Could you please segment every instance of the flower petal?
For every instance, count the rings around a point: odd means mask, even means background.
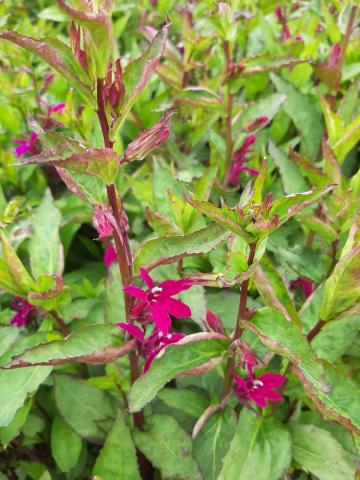
[[[179,319],[189,317],[191,316],[191,310],[189,306],[178,300],[174,299],[170,297],[164,297],[157,298],[156,304],[160,304],[162,308],[175,317]]]
[[[257,379],[264,383],[264,387],[272,389],[281,386],[286,382],[287,378],[284,376],[279,374],[273,373],[266,373],[264,374],[259,376]]]
[[[142,330],[138,327],[132,324],[128,323],[118,323],[115,325],[119,327],[130,334],[140,342],[143,343],[144,339],[144,334]]]
[[[174,280],[167,280],[159,284],[159,287],[161,287],[163,291],[163,294],[167,296],[172,296],[177,294],[188,289],[192,286],[192,284],[191,280],[184,278],[186,279]]]
[[[141,278],[142,278],[149,289],[151,289],[154,287],[154,283],[150,276],[146,270],[142,268],[140,268],[140,274]]]
[[[146,296],[146,292],[137,287],[133,285],[128,285],[122,289],[124,290],[123,291],[129,295],[136,298],[143,300],[146,300],[147,294]]]
[[[155,323],[158,329],[165,335],[167,335],[172,323],[168,313],[163,307],[156,302],[155,302],[150,305],[150,308],[153,320]]]

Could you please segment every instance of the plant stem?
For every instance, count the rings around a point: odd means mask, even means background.
[[[223,44],[226,61],[226,69],[225,73],[227,85],[227,92],[226,115],[226,146],[224,168],[224,181],[226,182],[227,177],[231,166],[232,155],[233,151],[232,130],[232,123],[233,101],[233,96],[230,89],[229,82],[229,76],[231,69],[231,63],[230,48],[229,44],[226,40]]]
[[[309,332],[307,335],[307,339],[309,343],[310,343],[321,330],[325,322],[321,320],[319,320],[316,324]]]
[[[247,301],[249,280],[247,279],[242,282],[240,292],[240,297],[239,306],[236,325],[233,336],[233,341],[234,341],[240,338],[242,334],[242,329],[241,325],[241,321],[247,319]],[[223,392],[221,398],[222,402],[227,398],[231,390],[233,382],[232,375],[235,365],[235,357],[231,356],[228,361],[225,375]],[[250,250],[248,260],[248,268],[252,265],[255,257],[256,249],[256,242],[249,244]]]
[[[127,217],[120,198],[117,192],[116,184],[114,183],[106,186],[108,199],[109,204],[118,227],[113,233],[116,248],[118,264],[123,285],[128,284],[132,276],[133,265],[132,262],[132,256],[127,229]],[[97,98],[98,108],[97,113],[102,132],[105,147],[113,149],[113,143],[109,137],[109,125],[107,119],[105,110],[104,83],[102,79],[97,79]],[[132,350],[129,354],[131,380],[131,384],[139,377],[139,371],[137,354]],[[130,314],[130,308],[131,304],[130,297],[123,291],[124,299],[126,321],[131,323]],[[133,413],[134,422],[137,427],[141,428],[143,421],[143,417],[142,412]]]

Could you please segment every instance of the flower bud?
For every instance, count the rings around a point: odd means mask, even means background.
[[[269,118],[266,116],[261,116],[254,119],[244,126],[243,129],[246,133],[250,132],[264,125],[269,122]]]
[[[206,325],[210,331],[214,331],[215,332],[224,334],[225,333],[221,320],[215,313],[210,310],[207,310],[206,315]]]
[[[165,113],[162,119],[153,127],[143,132],[132,142],[126,148],[122,162],[130,162],[136,160],[141,160],[158,147],[169,137],[170,131],[170,127],[167,122],[171,119],[173,113]]]
[[[93,219],[94,224],[99,234],[99,239],[103,239],[108,237],[113,234],[113,224],[114,222],[112,213],[109,206],[100,204],[95,207]]]

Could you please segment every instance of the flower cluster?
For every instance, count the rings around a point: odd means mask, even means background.
[[[17,312],[12,318],[10,323],[15,326],[19,328],[24,327],[28,323],[30,316],[31,312],[35,311],[35,307],[29,303],[24,299],[20,297],[16,297],[11,303],[11,308]]]
[[[275,390],[282,386],[287,380],[285,376],[274,373],[265,373],[256,378],[255,377],[253,371],[253,361],[246,361],[247,370],[249,375],[247,379],[244,379],[236,374],[232,374],[236,383],[235,390],[236,395],[238,396],[241,402],[252,401],[260,407],[265,409],[267,401],[277,402],[282,400],[284,398]]]
[[[130,310],[131,317],[142,325],[142,329],[130,323],[121,323],[116,324],[136,339],[139,352],[145,359],[144,371],[147,371],[152,361],[158,353],[170,344],[175,343],[182,339],[185,335],[177,332],[169,333],[172,323],[171,316],[180,319],[192,316],[190,307],[179,300],[173,298],[173,296],[192,287],[191,281],[187,279],[173,280],[167,280],[157,284],[153,280],[145,269],[140,269],[140,275],[147,287],[146,291],[133,285],[128,285],[124,288],[124,292],[136,299]],[[145,337],[146,325],[153,322],[156,325],[149,336]]]

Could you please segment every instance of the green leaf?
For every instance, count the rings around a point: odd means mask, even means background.
[[[305,152],[310,159],[314,160],[318,153],[320,145],[321,135],[323,130],[322,123],[322,118],[321,114],[310,101],[308,97],[304,95],[292,85],[273,73],[270,73],[270,77],[276,88],[279,93],[283,93],[287,95],[287,99],[282,108],[292,119],[302,138],[302,142],[304,146]]]
[[[79,459],[82,447],[82,440],[68,425],[60,416],[56,416],[52,424],[51,433],[51,447],[52,455],[55,460],[57,465],[62,472],[68,472],[76,465]]]
[[[115,416],[115,409],[114,402],[106,392],[89,385],[85,382],[75,377],[62,374],[55,376],[54,380],[55,390],[55,401],[60,414],[66,422],[78,435],[96,443],[104,439],[109,428]],[[34,367],[44,369],[45,367]],[[16,372],[24,370],[16,370]]]
[[[69,5],[64,0],[56,0],[59,7],[84,28],[90,34],[85,37],[87,42],[89,42],[90,51],[95,61],[97,77],[101,79],[105,78],[112,51],[113,43],[112,25],[109,13],[104,9],[99,7],[96,13],[95,12],[87,11],[83,8],[77,9]]]
[[[30,255],[31,269],[34,276],[37,279],[43,275],[61,275],[63,270],[63,248],[60,240],[59,231],[61,219],[61,215],[53,200],[50,190],[47,189],[41,202],[32,218],[32,234],[30,238],[29,251]]]
[[[123,286],[120,273],[117,262],[111,265],[108,271],[106,282],[106,290],[105,311],[106,323],[113,324],[121,322],[126,321],[125,317],[124,302],[124,296],[122,292]]]
[[[173,418],[165,415],[153,415],[147,422],[145,431],[135,431],[134,435],[136,444],[139,449],[161,473],[162,478],[185,480],[201,480],[199,469],[193,457],[191,440],[187,433],[183,430]]]
[[[94,176],[99,178],[107,185],[113,183],[117,175],[119,167],[119,159],[116,153],[111,148],[89,149],[84,149],[78,153],[73,153],[68,157],[68,152],[64,152],[61,145],[53,151],[46,150],[36,155],[31,156],[21,161],[20,165],[36,164],[53,166],[67,169],[72,172],[76,172]]]
[[[295,460],[305,471],[310,472],[320,480],[353,480],[355,475],[356,469],[354,459],[349,452],[342,447],[332,435],[331,433],[327,431],[310,424],[303,425],[294,423],[290,425],[290,429],[293,442],[293,455]]]
[[[271,219],[278,215],[281,224],[285,222],[294,215],[304,208],[305,208],[313,203],[329,192],[334,188],[334,185],[329,185],[321,187],[312,189],[312,190],[300,193],[294,193],[294,194],[279,198],[274,201],[270,210],[270,217]]]
[[[163,27],[154,37],[151,43],[145,52],[137,59],[130,62],[125,69],[123,76],[123,81],[125,89],[125,94],[121,108],[120,114],[110,130],[110,139],[113,140],[116,138],[118,130],[119,129],[136,100],[144,89],[151,77],[163,53],[170,24],[166,23]]]
[[[0,356],[1,356],[14,344],[17,339],[19,335],[19,330],[17,327],[13,326],[1,326],[0,329]]]
[[[224,458],[229,450],[230,443],[234,435],[236,428],[236,415],[228,406],[225,409],[214,413],[210,417],[202,427],[199,433],[194,440],[194,455],[200,466],[204,477],[208,480],[217,480],[219,474],[221,470]]]
[[[30,368],[14,370],[0,370],[0,402],[1,406],[0,413],[0,427],[8,425],[13,419],[18,411],[24,404],[28,397],[36,392],[40,384],[44,382],[52,370],[52,367],[30,367]],[[46,339],[46,335],[42,334],[36,334],[24,338],[16,343],[1,359],[1,364],[7,363],[12,356],[20,353],[26,349],[38,344]]]
[[[168,406],[168,407],[179,410],[197,419],[202,415],[204,411],[208,406],[208,400],[205,395],[201,394],[200,392],[187,389],[163,388],[158,394],[158,398]]]
[[[326,281],[323,302],[320,312],[320,318],[325,321],[329,320],[333,318],[355,304],[360,300],[360,243],[357,246],[343,256],[336,265],[331,276]]]
[[[80,74],[79,69],[81,68],[74,59],[70,48],[58,40],[46,37],[38,39],[22,35],[16,32],[4,30],[0,34],[0,38],[10,41],[31,52],[37,55],[53,68],[68,81],[70,85],[78,91],[81,96],[85,99],[90,106],[96,108],[97,104],[89,86],[83,83],[83,80],[79,78]],[[85,75],[81,74],[82,78]]]
[[[107,197],[104,182],[99,178],[82,173],[73,171],[70,172],[60,167],[55,167],[59,175],[71,193],[88,202],[92,205],[107,203]]]
[[[246,240],[249,241],[253,240],[253,237],[243,229],[240,223],[239,215],[237,214],[236,209],[232,209],[228,207],[224,207],[220,208],[207,201],[197,201],[188,197],[187,200],[194,208],[202,213],[220,225],[227,230],[235,233]]]
[[[302,155],[301,156],[297,151],[289,149],[289,155],[296,164],[299,169],[303,175],[307,178],[311,185],[318,186],[322,186],[331,183],[332,179],[328,176],[318,167],[310,160]]]
[[[180,373],[205,364],[216,357],[221,357],[225,352],[229,345],[229,341],[216,334],[206,333],[189,335],[178,343],[168,346],[162,355],[156,357],[147,373],[138,378],[131,388],[128,401],[130,411],[135,412],[140,410],[153,399],[159,390],[168,382]]]
[[[253,412],[244,408],[241,412],[236,432],[226,456],[223,461],[223,468],[218,478],[220,480],[247,480],[251,479],[262,480],[278,480],[283,474],[284,470],[290,466],[291,458],[291,438],[287,429],[274,418],[265,418],[258,416]]]
[[[144,242],[140,247],[135,254],[135,271],[138,271],[139,267],[144,267],[151,269],[158,265],[162,265],[172,263],[186,256],[197,255],[207,253],[215,248],[229,237],[229,233],[222,227],[216,223],[190,234],[161,237]]]
[[[239,119],[235,124],[234,127],[243,127],[247,125],[247,124],[261,116],[266,115],[270,121],[275,115],[278,111],[281,106],[285,101],[287,96],[283,94],[274,93],[276,94],[271,94],[264,98],[259,99],[255,104],[250,106],[244,110]]]
[[[341,165],[346,156],[350,151],[360,140],[360,113],[347,127],[343,129],[338,132],[338,138],[336,142],[330,144],[338,161]]]
[[[82,328],[66,337],[65,339],[39,345],[26,351],[20,355],[13,357],[10,363],[5,368],[25,367],[35,365],[58,365],[72,361],[96,364],[108,363],[123,355],[127,354],[131,349],[133,341],[123,346],[119,346],[120,338],[120,332],[119,328],[111,325],[89,325]]]
[[[35,289],[35,284],[33,280],[17,255],[16,252],[4,234],[0,229],[0,237],[2,245],[2,254],[4,261],[0,263],[0,267],[4,267],[4,271],[0,276],[0,281],[4,281],[4,287],[10,287],[10,289],[18,289],[25,297],[29,291]]]
[[[330,242],[334,241],[338,238],[338,234],[334,227],[330,224],[322,220],[315,216],[310,215],[300,214],[296,218],[299,223],[303,226],[307,227],[311,231],[321,236]]]
[[[269,143],[269,152],[280,172],[283,187],[286,194],[293,194],[299,192],[308,191],[308,184],[302,175],[298,167],[284,151],[276,147],[274,143],[271,140]]]
[[[327,416],[336,420],[350,430],[360,433],[360,405],[356,399],[358,395],[358,387],[349,379],[341,375],[331,366],[323,363],[318,359],[306,339],[293,323],[288,323],[283,316],[276,312],[263,307],[250,320],[243,323],[258,336],[262,342],[272,350],[287,358],[292,362],[294,370],[303,384],[306,391],[312,399],[317,408]]]
[[[138,467],[135,447],[133,443],[132,437],[129,429],[125,422],[123,414],[119,410],[116,418],[96,461],[92,474],[104,480],[137,480],[141,478]]]
[[[32,399],[29,398],[25,403],[16,413],[16,414],[12,420],[8,425],[4,427],[0,427],[0,443],[5,447],[9,445],[11,441],[19,435],[20,431],[25,423],[31,408],[32,404]]]

